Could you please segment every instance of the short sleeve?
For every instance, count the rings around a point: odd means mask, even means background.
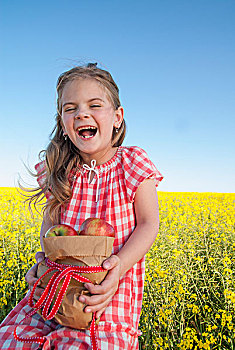
[[[149,158],[146,152],[142,149],[138,147],[130,147],[128,151],[123,155],[123,159],[124,173],[127,192],[128,197],[131,203],[133,202],[137,190],[139,186],[144,180],[149,179],[155,179],[155,186],[157,187],[160,182],[163,178],[162,174],[158,170]]]
[[[37,181],[39,185],[43,190],[45,186],[46,175],[45,170],[46,170],[46,166],[45,161],[41,161],[41,162],[36,164],[35,167],[35,169],[37,173],[38,177],[37,176]],[[45,195],[47,199],[51,199],[52,197],[52,195],[49,190],[47,191],[46,191]]]

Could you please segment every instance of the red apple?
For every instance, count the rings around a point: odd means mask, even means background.
[[[59,225],[55,225],[48,230],[45,235],[45,237],[66,236],[77,236],[78,234],[78,233],[75,229],[68,225],[64,224],[57,224]]]
[[[80,228],[79,234],[81,235],[98,236],[102,236],[115,237],[115,231],[112,225],[111,225],[104,220],[103,219],[95,218],[87,218],[82,224]]]

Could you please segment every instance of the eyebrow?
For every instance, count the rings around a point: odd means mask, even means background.
[[[91,102],[95,100],[99,100],[103,102],[106,102],[102,99],[97,97],[98,98],[93,98],[87,101],[90,102]],[[68,104],[76,104],[73,102],[65,102],[62,107],[63,107]]]

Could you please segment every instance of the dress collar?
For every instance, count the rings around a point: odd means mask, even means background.
[[[116,160],[120,157],[122,149],[122,146],[119,146],[116,151],[116,152],[112,158],[106,162],[102,164],[98,165],[95,165],[95,170],[98,170],[99,172],[100,173],[104,171],[106,171],[111,168],[115,166],[116,166]],[[80,165],[78,166],[78,170],[82,171],[89,171],[88,167],[90,168],[87,164],[83,164],[86,166]],[[96,160],[92,160],[91,163],[91,167],[94,168],[92,164],[92,161],[94,165],[94,161]]]

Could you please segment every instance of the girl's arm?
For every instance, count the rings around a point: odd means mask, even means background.
[[[154,242],[159,230],[159,210],[158,199],[155,185],[154,180],[148,179],[141,184],[137,190],[134,203],[136,218],[137,225],[134,231],[131,235],[126,243],[122,248],[117,255],[120,259],[120,271],[121,277],[136,263],[148,252]]]
[[[97,318],[101,315],[117,290],[118,288],[120,278],[136,263],[146,254],[152,245],[157,235],[159,227],[159,215],[157,194],[154,182],[155,181],[147,178],[138,188],[135,197],[134,204],[137,224],[135,229],[125,244],[117,255],[113,255],[103,263],[103,267],[109,271],[104,281],[99,285],[93,285],[91,282],[84,285],[93,295],[91,297],[87,296],[82,296],[78,299],[88,305],[85,310],[87,312],[97,312]]]

